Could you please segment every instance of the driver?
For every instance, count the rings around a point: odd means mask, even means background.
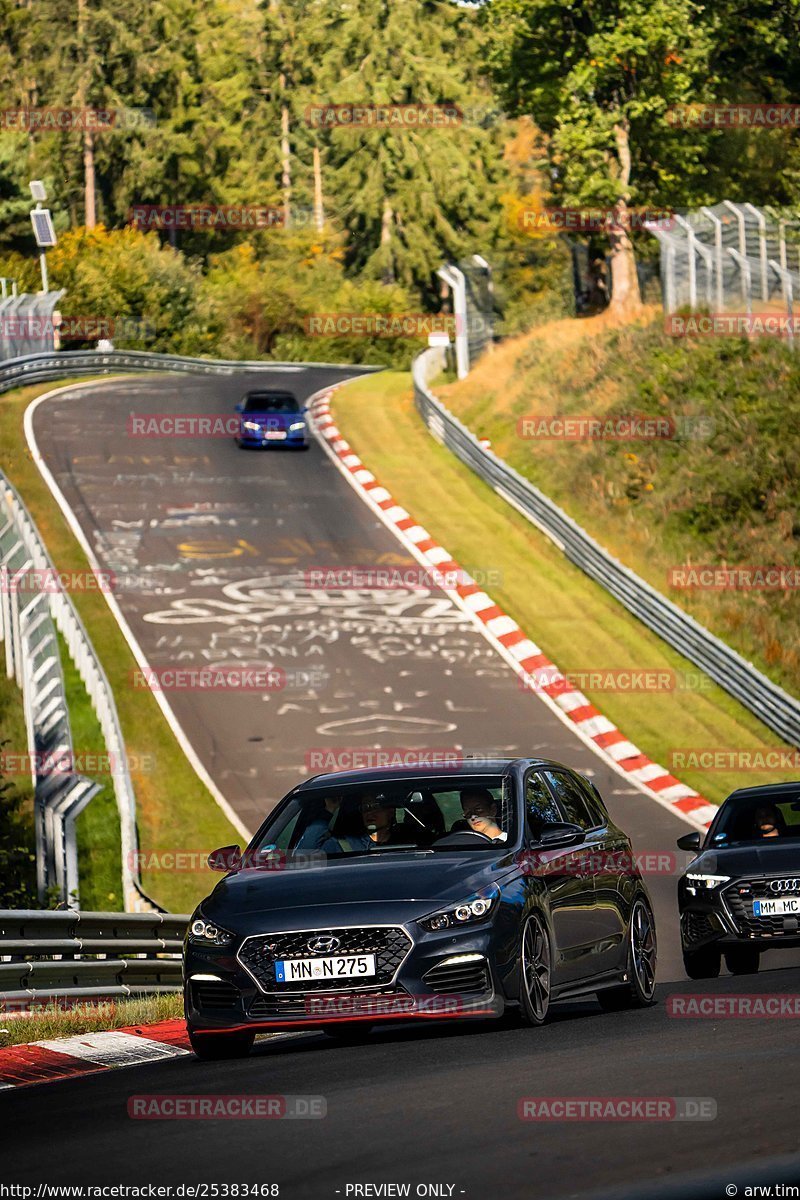
[[[497,822],[497,803],[489,789],[478,787],[462,790],[460,797],[464,818],[470,830],[483,835],[492,841],[506,841],[508,837]]]
[[[754,826],[753,837],[758,838],[770,838],[781,837],[783,830],[783,824],[781,816],[776,807],[771,804],[758,806],[754,815]]]

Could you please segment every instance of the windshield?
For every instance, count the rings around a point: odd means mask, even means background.
[[[516,826],[510,779],[497,776],[475,776],[434,780],[428,776],[418,779],[344,786],[332,783],[329,791],[322,788],[299,794],[252,846],[249,853],[259,856],[274,851],[292,856],[319,853],[335,858],[379,852],[398,853],[445,850],[468,851],[492,850],[514,841]]]
[[[800,840],[800,793],[781,798],[749,797],[729,801],[720,813],[719,822],[711,840],[713,847],[745,842],[764,842],[768,844],[777,840]]]
[[[291,414],[298,413],[300,409],[297,399],[289,393],[252,392],[248,394],[244,402],[243,412],[248,413],[262,413]]]

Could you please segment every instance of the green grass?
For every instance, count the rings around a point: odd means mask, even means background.
[[[111,772],[103,770],[107,757],[102,731],[76,667],[70,659],[65,642],[59,633],[59,646],[67,696],[73,747],[77,772],[100,783],[102,787],[77,818],[76,829],[79,857],[79,896],[81,909],[91,911],[122,911],[124,907],[121,870],[121,847],[119,818]]]
[[[674,749],[724,747],[751,749],[780,743],[760,722],[636,620],[597,585],[565,559],[556,547],[430,436],[414,409],[409,375],[389,372],[361,379],[336,392],[332,409],[339,428],[383,485],[468,571],[492,574],[487,590],[563,671],[584,672],[590,669],[648,668],[678,672],[699,684],[695,689],[640,693],[582,688],[597,705],[643,751],[666,766]],[[741,772],[685,769],[676,771],[680,779],[717,803],[742,782]],[[774,782],[774,776],[753,770],[746,778],[752,784]],[[520,696],[520,703],[535,703],[535,697]]]
[[[0,795],[0,908],[37,906],[33,791],[29,774],[19,775],[0,771],[0,787],[5,788]],[[0,643],[0,749],[0,753],[27,755],[28,749],[21,692],[14,679],[7,678],[5,662],[5,643]]]
[[[549,495],[615,555],[794,695],[800,695],[800,607],[797,590],[690,590],[669,586],[668,571],[683,564],[740,566],[777,565],[800,568],[800,355],[776,339],[676,338],[665,335],[660,311],[652,320],[621,328],[595,321],[557,322],[505,345],[478,364],[467,380],[440,388],[441,400],[478,435],[490,437],[494,451]],[[518,436],[517,424],[521,417],[561,415],[623,416],[636,413],[667,418],[675,424],[675,436],[636,442],[601,440],[530,440]]]
[[[188,846],[213,848],[242,840],[193,771],[150,692],[131,688],[129,679],[136,662],[101,592],[75,592],[73,599],[111,684],[128,753],[143,769],[131,771],[136,797],[140,850],[147,855],[157,851],[175,852]],[[85,571],[89,568],[83,551],[72,534],[28,452],[22,428],[23,412],[33,398],[57,385],[53,383],[14,391],[0,398],[0,465],[17,488],[38,526],[58,571]],[[209,888],[210,873],[144,869],[142,881],[145,891],[170,911],[190,911]],[[98,857],[97,879],[87,878],[87,886],[113,894],[117,888],[105,866],[99,866],[112,837],[110,810],[101,803],[95,814],[89,814],[78,830],[84,850],[91,844]],[[93,737],[90,727],[82,726],[73,734],[76,749],[80,749],[80,736]],[[155,770],[144,769],[149,762],[155,763]],[[75,716],[79,724],[83,719],[78,711]]]
[[[183,1017],[183,1002],[181,994],[166,994],[130,999],[107,1001],[97,1004],[77,1004],[73,1007],[63,1008],[53,1005],[42,1008],[33,1013],[21,1015],[5,1015],[0,1007],[0,1048],[41,1040],[152,1023]]]

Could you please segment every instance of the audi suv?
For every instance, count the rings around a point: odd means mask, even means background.
[[[737,975],[758,972],[761,952],[774,947],[800,947],[800,781],[737,790],[724,801],[704,838],[698,833],[688,833],[677,841],[680,849],[699,851],[677,883],[684,966],[691,979],[718,977],[723,956],[728,970]]]

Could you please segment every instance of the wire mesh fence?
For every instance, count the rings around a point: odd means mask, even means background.
[[[737,204],[727,200],[683,215],[675,214],[668,228],[651,229],[660,242],[662,290],[665,313],[671,314],[683,309],[713,313],[783,314],[792,319],[794,299],[800,289],[800,218],[792,214],[760,209],[748,203]],[[791,322],[785,330],[791,336]]]

